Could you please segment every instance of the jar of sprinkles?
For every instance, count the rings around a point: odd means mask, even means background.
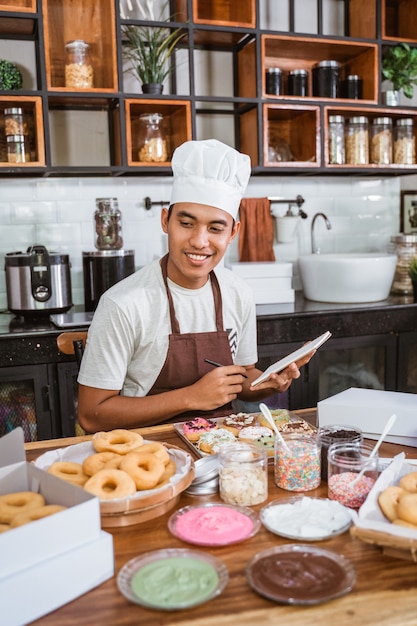
[[[283,433],[284,444],[276,438],[275,445],[274,468],[274,477],[275,483],[279,488],[290,491],[308,491],[317,488],[320,484],[321,480],[320,467],[320,442],[318,438],[315,434],[309,435],[294,433],[289,434]]]
[[[331,425],[321,426],[318,432],[321,445],[321,477],[322,481],[327,481],[328,475],[328,448],[334,443],[349,443],[353,442],[357,444],[362,442],[362,430],[356,427],[347,425],[334,424],[336,425]]]
[[[374,447],[367,443],[354,443],[334,443],[330,445],[328,452],[328,495],[329,499],[338,501],[345,506],[356,509],[360,508],[375,483],[378,476],[378,454],[369,457]],[[358,475],[363,469],[364,471],[359,480],[355,481]]]

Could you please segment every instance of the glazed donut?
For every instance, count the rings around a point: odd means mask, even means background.
[[[174,460],[170,459],[165,467],[164,473],[163,474],[159,482],[157,483],[156,488],[162,487],[163,486],[169,483],[170,479],[176,472],[176,464]]]
[[[1,495],[0,498],[0,523],[4,523],[9,524],[14,517],[19,513],[22,512],[45,505],[45,499],[41,494],[29,491],[24,491]]]
[[[169,463],[170,459],[169,454],[167,450],[163,444],[158,442],[149,442],[145,443],[136,450],[138,452],[144,452],[153,454],[159,460],[163,462],[165,466]]]
[[[90,477],[102,469],[108,468],[113,469],[118,469],[123,456],[119,454],[112,452],[99,452],[101,453],[96,453],[89,456],[83,461],[82,466],[83,471],[86,476]]]
[[[83,486],[89,477],[84,473],[82,465],[79,463],[71,462],[57,461],[52,463],[46,471],[51,474],[66,481],[79,486]]]
[[[397,510],[398,514],[398,518],[411,524],[417,525],[417,493],[406,493],[400,497],[398,504]]]
[[[84,489],[104,500],[127,497],[136,494],[136,489],[135,482],[126,472],[119,469],[110,469],[107,468],[100,470],[94,475],[88,479],[84,486]]]
[[[417,493],[417,472],[412,472],[407,474],[402,477],[399,483],[399,486],[405,490],[412,493]]]
[[[93,445],[96,452],[104,452],[108,451],[123,455],[132,451],[139,447],[143,444],[143,437],[137,433],[126,429],[117,429],[107,432],[97,432],[93,437]]]
[[[10,528],[14,528],[28,523],[34,521],[38,520],[66,509],[67,507],[59,505],[45,505],[18,513],[12,520],[10,524]]]
[[[382,512],[388,520],[392,522],[398,518],[398,505],[400,497],[405,494],[405,490],[398,486],[389,486],[380,493],[378,497],[378,503],[380,507]]]
[[[154,488],[161,479],[165,469],[163,462],[158,459],[152,454],[144,452],[135,451],[126,455],[122,461],[120,468],[129,474],[134,480],[137,490],[145,490]]]

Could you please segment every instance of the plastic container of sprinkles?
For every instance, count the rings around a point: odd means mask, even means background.
[[[285,446],[276,438],[275,445],[274,468],[274,476],[275,484],[282,489],[290,491],[306,491],[314,489],[320,485],[321,479],[321,474],[320,470],[321,466],[320,441],[316,434],[308,435],[295,433],[287,434],[283,434]]]
[[[379,473],[378,468],[378,454],[369,457],[374,447],[367,443],[354,443],[334,443],[330,445],[328,452],[328,495],[329,499],[338,501],[345,506],[356,509],[360,508],[375,483]],[[358,481],[355,480],[363,469],[363,473]]]

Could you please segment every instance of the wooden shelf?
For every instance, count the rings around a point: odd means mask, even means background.
[[[0,160],[0,169],[9,169],[14,166],[25,169],[36,167],[45,167],[45,151],[44,134],[43,119],[42,98],[35,96],[0,96],[0,110],[3,115],[4,109],[14,107],[22,107],[29,129],[31,156],[31,161],[17,164],[12,164],[5,160]]]
[[[193,18],[194,23],[199,24],[209,24],[217,26],[242,27],[245,28],[255,28],[256,22],[256,17],[255,0],[193,0],[192,4]],[[186,0],[176,0],[175,5],[175,9],[176,17],[181,21],[186,21],[191,18],[187,14],[187,4]]]
[[[36,0],[0,0],[0,11],[21,12],[29,12],[36,13]]]
[[[417,3],[413,0],[382,0],[382,37],[388,39],[402,41],[417,42]]]

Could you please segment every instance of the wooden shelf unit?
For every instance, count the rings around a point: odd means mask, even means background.
[[[0,170],[5,169],[10,170],[11,166],[24,169],[36,167],[45,167],[45,148],[43,128],[43,112],[42,99],[37,96],[4,96],[0,95],[0,111],[2,115],[5,109],[15,107],[19,107],[23,109],[25,120],[29,127],[31,132],[29,134],[32,157],[30,162],[12,164],[5,160],[0,160]]]

